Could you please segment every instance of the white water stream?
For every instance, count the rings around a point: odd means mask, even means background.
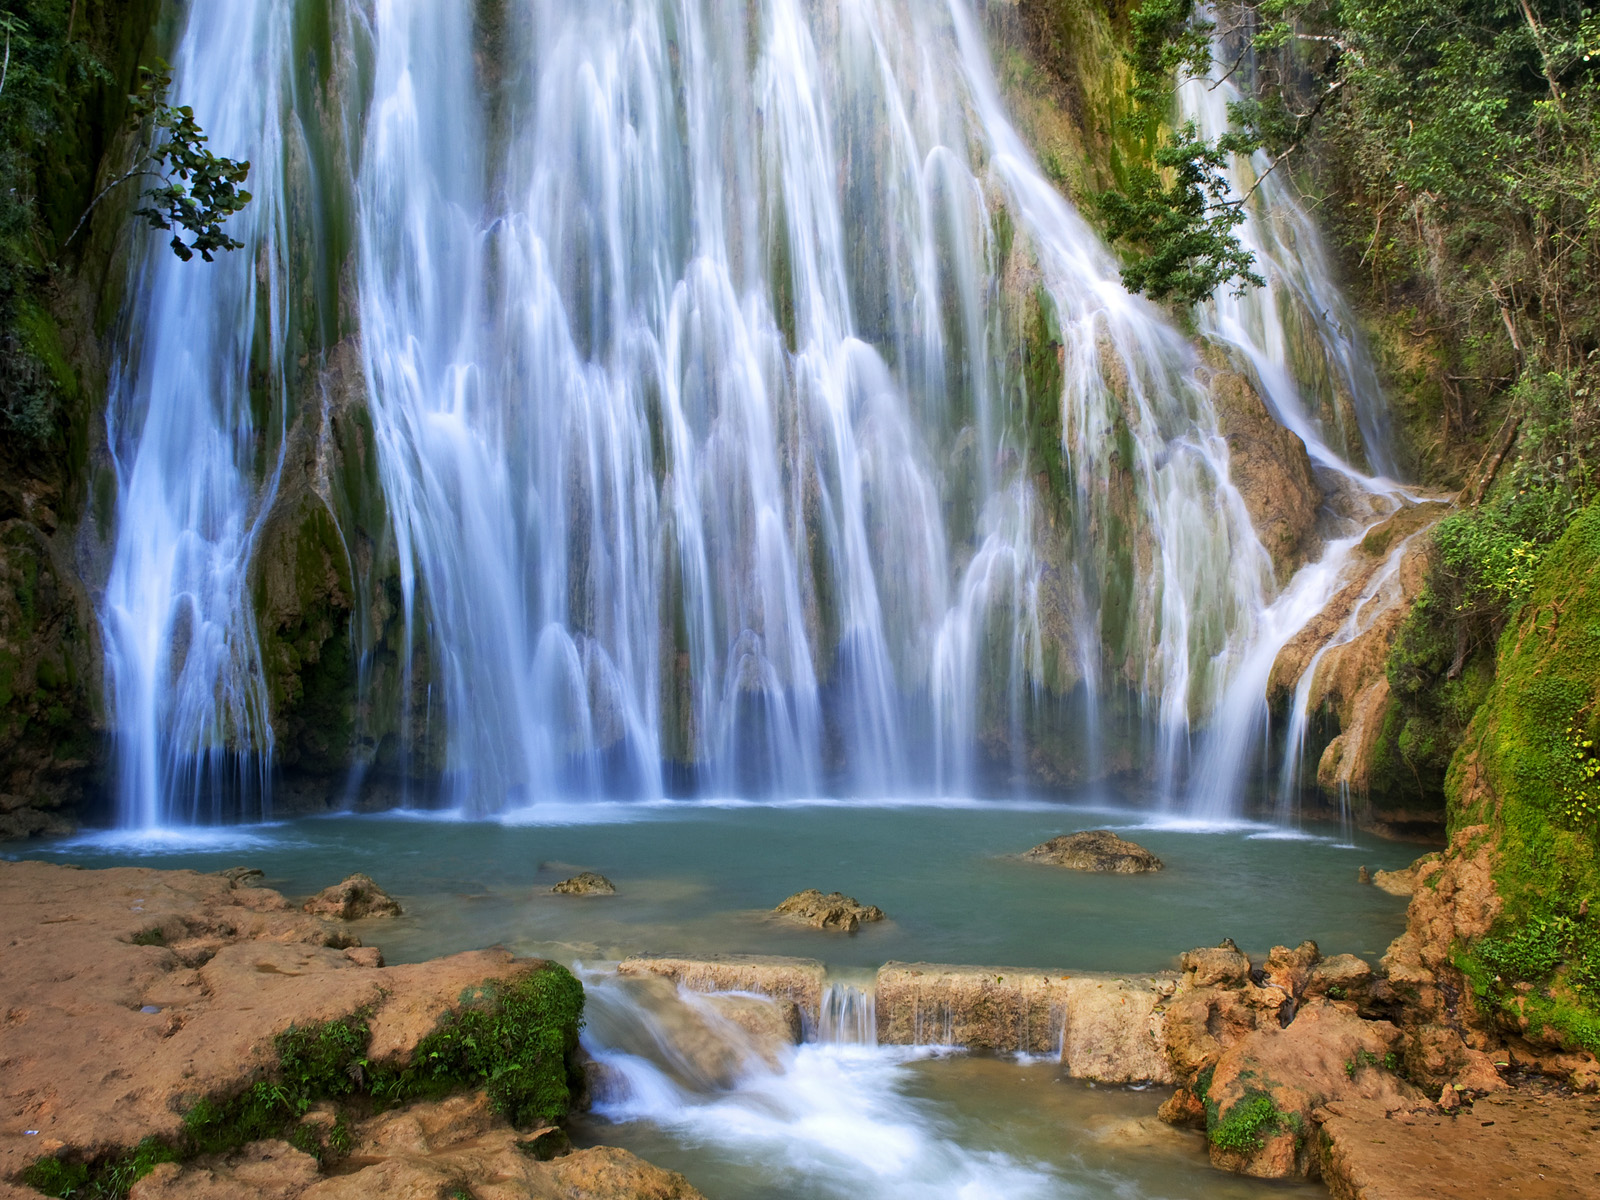
[[[447,801],[475,815],[560,796],[647,797],[686,787],[717,795],[976,793],[996,771],[1024,774],[1031,720],[1065,705],[1081,733],[1074,773],[1141,764],[1196,817],[1230,817],[1261,740],[1262,691],[1275,650],[1330,593],[1333,565],[1277,582],[1235,489],[1195,349],[1155,308],[1122,290],[1113,258],[1039,170],[1002,107],[982,34],[965,0],[614,0],[509,0],[492,15],[460,0],[240,0],[188,6],[176,79],[223,153],[252,157],[256,202],[234,233],[251,246],[212,265],[178,263],[153,240],[135,277],[128,353],[109,421],[120,477],[116,561],[102,607],[124,822],[144,826],[195,819],[229,793],[248,811],[265,797],[217,778],[220,770],[266,771],[272,750],[247,581],[257,522],[272,502],[290,398],[273,384],[285,346],[281,131],[298,124],[291,14],[325,8],[351,46],[352,173],[356,244],[348,284],[407,621],[429,645],[429,720],[445,725]],[[1206,325],[1247,361],[1280,419],[1307,439],[1318,462],[1367,487],[1342,454],[1382,461],[1381,404],[1304,214],[1269,180],[1247,234],[1272,263],[1267,290],[1240,303],[1220,297]],[[1292,296],[1312,332],[1295,344],[1279,317]],[[1060,442],[1039,444],[1040,412],[1059,418]],[[1336,439],[1322,410],[1355,415]]]

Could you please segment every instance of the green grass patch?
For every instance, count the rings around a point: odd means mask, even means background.
[[[1261,1149],[1266,1135],[1277,1132],[1286,1122],[1285,1116],[1265,1093],[1256,1092],[1249,1094],[1229,1108],[1226,1113],[1213,1116],[1213,1107],[1208,1103],[1207,1133],[1211,1144],[1227,1151],[1243,1154],[1253,1153]]]

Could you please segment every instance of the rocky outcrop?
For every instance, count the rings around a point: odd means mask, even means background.
[[[289,1135],[303,1103],[358,1094],[379,1079],[401,1099],[418,1084],[414,1059],[426,1042],[428,1087],[488,1089],[494,1105],[516,1120],[532,1119],[565,1091],[583,993],[565,969],[498,950],[467,953],[427,963],[379,968],[361,965],[361,947],[343,923],[299,912],[278,892],[219,875],[126,868],[91,872],[36,862],[0,863],[0,945],[7,947],[0,977],[0,1107],[13,1117],[0,1134],[0,1178],[19,1179],[25,1172],[90,1170],[152,1138],[179,1160],[218,1142],[243,1156],[214,1172],[279,1175],[263,1155],[245,1153],[239,1131],[279,1125]],[[482,1058],[467,1043],[476,1030],[495,1027],[504,1004],[517,1003],[518,1024]]]
[[[816,889],[808,889],[788,897],[773,910],[774,914],[818,929],[855,933],[863,923],[879,922],[885,919],[883,911],[875,906],[862,904],[855,899],[838,892],[824,894]]]
[[[1161,1109],[1166,1120],[1205,1127],[1213,1164],[1242,1173],[1271,1178],[1310,1177],[1318,1172],[1317,1127],[1324,1106],[1333,1101],[1359,1099],[1381,1101],[1393,1112],[1427,1104],[1425,1098],[1397,1075],[1404,1034],[1379,1011],[1379,982],[1366,962],[1346,954],[1324,959],[1314,943],[1275,948],[1256,964],[1229,941],[1220,946],[1192,951],[1182,957],[1183,975],[1165,1009],[1165,1041],[1172,1074],[1181,1086]]]
[[[1270,1178],[1308,1177],[1316,1173],[1317,1140],[1312,1136],[1317,1109],[1332,1101],[1356,1099],[1380,1101],[1390,1111],[1405,1110],[1424,1098],[1387,1067],[1401,1034],[1389,1021],[1361,1019],[1354,1004],[1318,998],[1304,1002],[1286,1027],[1263,1022],[1224,1051],[1206,1078],[1201,1098],[1206,1110],[1211,1159],[1215,1165],[1244,1174]]]
[[[328,1178],[319,1173],[317,1158],[282,1141],[255,1142],[233,1153],[187,1164],[163,1163],[133,1187],[128,1200],[368,1200],[372,1197],[413,1197],[489,1196],[505,1200],[700,1200],[700,1194],[680,1175],[660,1169],[618,1148],[598,1147],[553,1155],[541,1144],[552,1139],[559,1148],[565,1138],[549,1138],[545,1131],[519,1133],[494,1116],[481,1094],[412,1106],[363,1120],[347,1132],[351,1143],[341,1171]]]
[[[1128,874],[1162,870],[1164,865],[1156,855],[1136,843],[1122,839],[1110,831],[1096,830],[1058,836],[1025,852],[1021,857],[1028,861],[1046,863],[1079,871]]]
[[[1413,866],[1415,884],[1404,933],[1392,943],[1382,961],[1385,998],[1396,1004],[1404,1036],[1402,1051],[1407,1075],[1432,1091],[1449,1083],[1462,1090],[1486,1091],[1504,1088],[1490,1053],[1499,1047],[1489,1020],[1478,1008],[1470,986],[1453,960],[1457,944],[1487,934],[1502,906],[1493,881],[1494,857],[1485,826],[1460,829],[1445,856],[1427,856]]]
[[[881,1045],[950,1045],[1001,1052],[1058,1054],[1069,1076],[1108,1082],[1167,1082],[1172,1078],[1165,1056],[1162,1007],[1176,984],[1171,975],[1120,975],[996,967],[890,963],[881,968],[876,979],[877,1036]]]
[[[1320,789],[1329,796],[1354,796],[1362,823],[1365,827],[1406,829],[1420,822],[1437,824],[1438,814],[1388,810],[1376,761],[1384,748],[1385,724],[1391,702],[1386,665],[1397,632],[1424,588],[1430,543],[1426,532],[1449,511],[1443,503],[1409,504],[1368,532],[1351,556],[1340,591],[1279,651],[1268,680],[1268,698],[1275,711],[1287,711],[1307,672],[1312,672],[1306,699],[1308,713],[1322,716],[1337,732],[1324,746],[1308,745]]]
[[[1378,870],[1372,874],[1371,881],[1375,886],[1389,894],[1399,896],[1412,896],[1416,890],[1419,874],[1422,868],[1438,860],[1441,855],[1434,853],[1423,857],[1407,867],[1394,871]]]
[[[608,878],[595,872],[586,871],[553,885],[550,891],[556,894],[582,896],[595,895],[610,896],[616,894],[616,888]]]
[[[1276,579],[1283,584],[1320,548],[1316,533],[1317,516],[1324,499],[1302,439],[1276,421],[1248,378],[1232,369],[1211,370],[1208,383],[1221,431],[1228,445],[1228,477],[1240,494],[1258,537],[1272,559]]]
[[[1435,1200],[1440,1196],[1481,1197],[1515,1196],[1538,1200],[1563,1200],[1596,1194],[1600,1171],[1600,1141],[1593,1132],[1600,1126],[1600,1101],[1590,1097],[1524,1093],[1494,1095],[1477,1100],[1468,1112],[1455,1113],[1412,1108],[1395,1109],[1380,1100],[1346,1100],[1327,1104],[1320,1116],[1320,1134],[1316,1147],[1321,1175],[1336,1200]]]
[[[302,907],[303,912],[339,920],[353,920],[401,916],[403,911],[399,903],[382,890],[370,877],[362,873],[357,873],[309,898]]]
[[[821,962],[809,959],[774,956],[725,954],[694,958],[636,956],[623,960],[617,969],[622,976],[656,975],[667,979],[689,991],[705,993],[722,992],[746,992],[779,999],[795,1004],[806,1020],[815,1025],[819,1018],[823,993],[827,985],[826,970]]]

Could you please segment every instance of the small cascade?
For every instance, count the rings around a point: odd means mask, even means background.
[[[1306,736],[1310,721],[1310,700],[1319,666],[1330,651],[1354,641],[1372,627],[1380,616],[1403,599],[1399,567],[1417,535],[1413,534],[1399,542],[1368,579],[1339,627],[1312,656],[1297,681],[1290,710],[1280,777],[1277,790],[1280,815],[1286,818],[1291,815],[1303,785],[1302,770]],[[1341,790],[1342,819],[1347,818],[1347,799]]]
[[[952,1137],[948,1119],[919,1095],[913,1065],[928,1053],[905,1047],[877,1047],[868,1036],[871,994],[851,985],[834,985],[823,1005],[822,1024],[844,1036],[804,1043],[778,1059],[749,1058],[740,1072],[720,1079],[706,1069],[711,1046],[703,1030],[728,1028],[703,1025],[704,1005],[722,998],[679,991],[668,983],[582,970],[588,1001],[582,1043],[593,1062],[593,1115],[608,1121],[641,1123],[695,1148],[697,1171],[712,1179],[720,1164],[735,1164],[755,1194],[796,1195],[794,1180],[804,1180],[804,1196],[943,1200],[992,1195],[1027,1200],[1061,1196],[1064,1183],[1049,1166]]]
[[[877,1046],[877,1029],[875,993],[871,986],[862,987],[850,984],[832,983],[824,991],[814,1040],[823,1044],[869,1046]]]

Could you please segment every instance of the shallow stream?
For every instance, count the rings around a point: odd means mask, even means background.
[[[1169,968],[1183,949],[1232,937],[1249,952],[1312,937],[1326,953],[1352,952],[1374,960],[1403,927],[1403,901],[1356,881],[1357,867],[1395,868],[1413,859],[1418,849],[1311,825],[1301,831],[1257,824],[1187,825],[1105,806],[991,802],[885,803],[796,802],[545,805],[490,822],[407,814],[306,819],[240,828],[99,834],[30,846],[25,856],[80,863],[212,870],[248,862],[290,896],[307,894],[359,870],[369,873],[406,905],[402,919],[361,923],[358,933],[399,963],[495,944],[572,963],[584,973],[591,994],[586,1046],[625,1084],[578,1124],[579,1139],[621,1145],[685,1174],[713,1200],[831,1197],[1114,1197],[1118,1200],[1301,1195],[1301,1190],[1239,1179],[1210,1169],[1199,1136],[1169,1129],[1154,1117],[1165,1090],[1098,1087],[1062,1078],[1057,1063],[845,1042],[810,1042],[776,1063],[755,1061],[715,1084],[674,1073],[670,1015],[651,1010],[614,979],[607,965],[630,953],[763,952],[821,958],[841,981],[861,983],[886,960],[1127,971]],[[1161,855],[1167,869],[1145,876],[1091,876],[1023,862],[1013,856],[1056,834],[1100,826],[1118,830]],[[851,937],[778,924],[765,915],[781,898],[806,887],[841,890],[884,909],[890,919]],[[550,885],[582,868],[607,874],[620,894],[603,899],[550,895]]]

